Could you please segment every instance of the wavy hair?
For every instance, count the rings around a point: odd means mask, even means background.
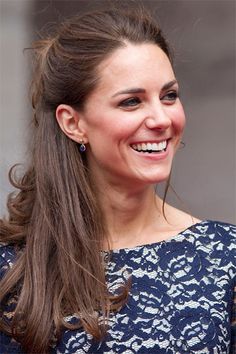
[[[140,7],[131,10],[119,8],[92,12],[66,20],[49,36],[34,43],[32,49],[34,56],[34,74],[32,84],[32,105],[34,109],[34,127],[32,156],[30,166],[21,179],[16,180],[10,171],[10,179],[14,187],[19,189],[18,194],[11,194],[8,199],[9,217],[0,221],[0,241],[13,245],[17,251],[16,262],[6,273],[0,284],[1,290],[1,315],[0,328],[21,343],[23,350],[27,353],[48,353],[54,340],[58,340],[63,328],[73,329],[81,327],[95,338],[101,340],[106,330],[106,321],[111,311],[119,309],[126,301],[128,290],[127,283],[118,294],[110,294],[106,286],[104,266],[101,249],[106,236],[106,227],[86,161],[86,154],[81,155],[77,143],[68,138],[60,129],[55,116],[57,106],[63,103],[82,111],[87,98],[95,88],[99,79],[97,69],[100,63],[117,49],[126,45],[127,41],[133,43],[153,43],[160,47],[171,60],[169,47],[159,27],[146,10]],[[10,301],[15,301],[15,307],[11,318],[6,316],[5,309]],[[78,314],[78,323],[69,324],[64,317],[70,314]]]

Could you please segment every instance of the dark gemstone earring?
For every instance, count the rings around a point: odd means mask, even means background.
[[[86,151],[86,147],[82,139],[80,142],[80,144],[81,144],[79,148],[80,152],[85,152]]]

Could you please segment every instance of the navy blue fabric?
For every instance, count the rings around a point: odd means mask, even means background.
[[[214,354],[235,353],[236,319],[236,308],[234,300],[236,281],[236,226],[220,222],[210,221],[204,221],[194,225],[180,233],[165,241],[147,245],[113,251],[111,257],[107,252],[103,252],[108,286],[111,293],[118,293],[121,285],[131,277],[132,285],[127,303],[120,311],[112,314],[109,320],[109,328],[106,338],[101,343],[96,343],[91,336],[82,330],[65,330],[59,343],[51,349],[51,353],[79,353],[135,353],[144,354],[148,353],[189,354],[196,353],[203,354],[210,353]],[[0,344],[0,353],[22,353],[20,345],[2,333]],[[1,245],[1,267],[4,271],[14,260],[15,252],[13,247]],[[66,317],[67,321],[73,322],[76,318],[74,315]]]

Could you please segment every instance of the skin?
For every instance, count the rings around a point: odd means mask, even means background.
[[[127,42],[125,47],[117,50],[107,59],[103,61],[98,69],[99,79],[99,84],[89,97],[82,112],[75,111],[71,106],[61,105],[57,108],[56,116],[61,129],[73,140],[86,143],[89,169],[98,187],[98,194],[105,216],[107,224],[110,247],[115,248],[133,247],[137,245],[161,241],[190,226],[198,220],[183,212],[167,205],[166,210],[167,221],[162,214],[161,208],[162,200],[155,194],[153,186],[167,179],[170,173],[173,159],[179,145],[185,125],[185,114],[178,95],[178,84],[168,57],[159,47],[153,44],[146,44],[136,45]],[[158,142],[167,141],[167,147],[166,152],[149,154],[135,151],[132,145],[139,143]]]

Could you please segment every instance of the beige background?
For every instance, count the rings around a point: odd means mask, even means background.
[[[176,57],[176,71],[182,90],[182,98],[187,117],[187,125],[184,138],[186,144],[185,148],[179,151],[174,164],[172,183],[182,202],[179,202],[172,192],[168,198],[176,205],[183,208],[183,201],[186,210],[203,219],[216,219],[236,223],[236,106],[235,101],[236,87],[236,22],[236,2],[232,0],[177,0],[147,1],[143,2],[157,17],[164,31],[175,49]],[[7,180],[7,171],[13,163],[27,161],[27,141],[31,111],[27,92],[28,80],[30,76],[30,67],[27,56],[23,54],[23,48],[29,46],[32,40],[38,36],[38,31],[69,15],[103,5],[107,1],[66,1],[0,0],[0,50],[0,161],[1,165],[0,174],[1,191],[0,200],[0,215],[5,214],[6,195],[12,189]]]

